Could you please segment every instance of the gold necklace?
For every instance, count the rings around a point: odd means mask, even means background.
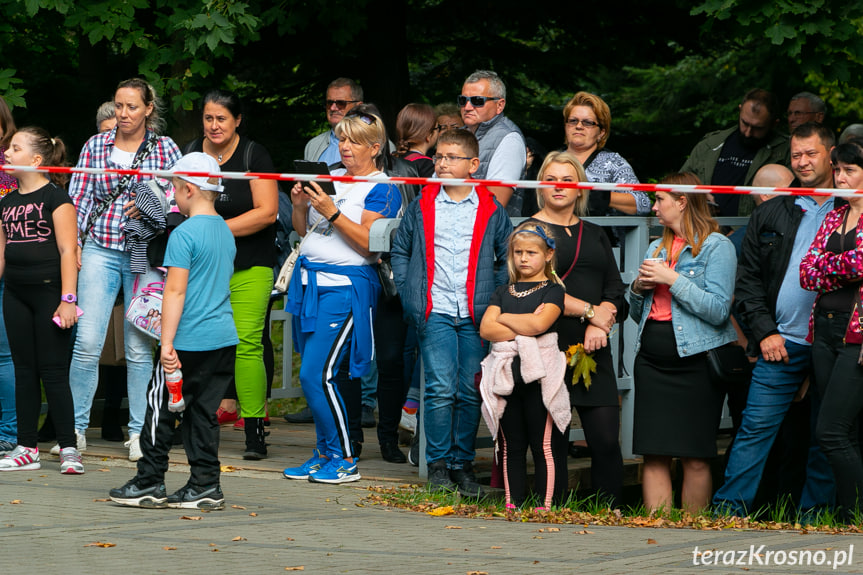
[[[548,280],[544,280],[536,285],[526,290],[519,292],[515,290],[515,284],[509,284],[509,292],[511,296],[518,298],[522,298],[527,296],[547,286],[548,284]]]

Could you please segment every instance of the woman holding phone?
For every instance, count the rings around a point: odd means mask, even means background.
[[[249,180],[225,179],[223,191],[215,202],[216,211],[225,219],[235,238],[237,250],[231,282],[231,304],[239,341],[236,354],[235,375],[235,392],[231,388],[219,411],[220,423],[232,421],[239,416],[243,418],[245,437],[244,460],[259,460],[267,456],[264,434],[264,419],[266,415],[267,378],[264,360],[264,338],[267,312],[273,281],[272,269],[275,261],[275,222],[278,215],[278,186],[274,180]],[[241,101],[233,92],[214,90],[204,95],[202,111],[204,137],[186,146],[185,152],[201,151],[216,159],[223,172],[276,172],[267,149],[237,132],[243,121]]]

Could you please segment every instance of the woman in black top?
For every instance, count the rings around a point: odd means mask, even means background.
[[[275,223],[278,213],[278,187],[274,180],[249,180],[225,179],[225,190],[217,199],[215,205],[217,212],[224,217],[236,240],[235,272],[231,280],[231,303],[239,339],[235,368],[235,378],[240,416],[244,418],[246,438],[245,459],[260,459],[266,456],[263,427],[266,409],[267,378],[264,363],[262,338],[273,280],[272,268],[275,260]],[[243,119],[239,99],[234,93],[214,90],[205,95],[203,102],[203,139],[192,142],[185,151],[202,151],[215,158],[224,172],[274,172],[273,163],[267,151],[262,146],[240,135],[237,130]],[[230,399],[220,408],[230,412]]]
[[[556,273],[564,282],[566,289],[565,311],[558,324],[559,343],[562,350],[581,343],[596,362],[597,373],[592,374],[589,389],[584,380],[572,381],[572,367],[565,379],[570,388],[571,403],[578,411],[587,442],[592,454],[591,481],[593,489],[619,501],[621,496],[623,467],[619,443],[619,405],[617,385],[608,336],[618,317],[618,311],[625,306],[625,289],[606,234],[601,227],[584,221],[579,217],[587,211],[588,190],[562,188],[538,188],[537,195],[541,210],[532,218],[549,225],[557,241]],[[568,152],[552,152],[547,156],[540,169],[539,180],[549,182],[570,182],[587,181],[583,168],[576,158]]]

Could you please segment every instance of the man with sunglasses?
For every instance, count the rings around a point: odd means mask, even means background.
[[[465,126],[474,134],[479,142],[480,167],[472,176],[477,179],[519,180],[526,164],[526,150],[524,138],[519,128],[503,114],[506,103],[506,88],[500,77],[494,71],[478,70],[472,74],[465,80],[462,91],[457,100]],[[513,195],[513,188],[504,186],[487,186],[502,205],[506,208]],[[520,213],[520,204],[517,208]]]
[[[775,163],[789,166],[790,150],[788,137],[774,131],[779,121],[779,109],[775,96],[763,89],[753,89],[746,94],[739,107],[738,126],[707,134],[693,149],[680,171],[695,173],[703,183],[714,185],[750,185],[756,173],[763,165]],[[755,206],[751,197],[734,194],[715,194],[715,200],[718,205],[720,216],[748,215]]]
[[[325,106],[327,120],[330,125],[330,129],[311,139],[305,147],[304,156],[305,161],[320,161],[330,165],[337,163],[341,161],[338,148],[338,141],[333,131],[335,127],[351,109],[363,102],[363,88],[349,78],[337,78],[328,85],[326,93]]]

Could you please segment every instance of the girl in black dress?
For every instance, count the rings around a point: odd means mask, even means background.
[[[591,482],[593,490],[611,498],[610,505],[620,500],[622,488],[623,462],[618,438],[620,415],[617,385],[608,335],[616,320],[619,309],[625,309],[625,291],[608,237],[602,227],[582,220],[580,216],[587,214],[588,190],[560,187],[537,189],[538,202],[541,208],[532,220],[542,222],[552,231],[557,243],[556,272],[566,287],[565,310],[558,324],[559,345],[562,351],[581,343],[596,362],[597,371],[592,375],[590,385],[582,379],[573,382],[573,369],[568,370],[565,380],[570,389],[571,404],[576,407],[592,457]],[[587,181],[583,168],[570,152],[551,152],[540,167],[539,180],[546,182],[572,182]]]
[[[508,253],[509,285],[499,286],[492,296],[480,326],[480,336],[492,342],[490,354],[483,362],[483,377],[481,385],[482,411],[493,436],[499,438],[503,457],[503,473],[507,509],[513,509],[525,502],[527,491],[526,451],[529,444],[535,463],[535,488],[543,509],[549,508],[553,502],[560,503],[568,483],[565,443],[553,440],[568,430],[571,414],[566,387],[562,384],[566,360],[557,345],[557,334],[552,330],[564,307],[564,288],[554,272],[554,240],[545,226],[525,222],[510,237]]]

